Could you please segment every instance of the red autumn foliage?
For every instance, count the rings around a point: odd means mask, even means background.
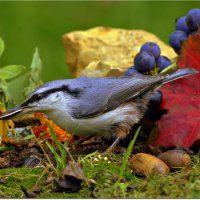
[[[51,134],[47,124],[49,124],[53,129],[58,138],[59,141],[72,141],[74,139],[72,135],[69,133],[65,131],[56,125],[53,121],[46,118],[44,116],[42,113],[34,113],[35,117],[39,119],[41,124],[41,125],[36,126],[32,128],[33,132],[34,133],[36,137],[40,137],[47,138],[45,139],[51,138]]]
[[[169,109],[167,114],[162,117],[157,123],[158,127],[158,136],[153,144],[166,147],[175,146],[182,146],[187,148],[191,147],[195,143],[200,143],[200,73],[172,82],[163,86],[161,90],[163,93],[165,101],[162,106],[165,108]],[[200,30],[194,35],[190,35],[183,45],[181,53],[177,60],[177,66],[180,68],[192,68],[196,69],[200,72]]]

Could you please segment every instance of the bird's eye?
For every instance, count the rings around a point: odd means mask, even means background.
[[[39,101],[42,99],[43,99],[43,95],[41,94],[36,94],[33,96],[34,100]]]

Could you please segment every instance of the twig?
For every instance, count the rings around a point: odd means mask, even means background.
[[[39,145],[43,152],[47,160],[52,167],[53,170],[55,174],[57,173],[55,168],[53,164],[50,159],[45,150],[38,139],[37,139],[35,135],[32,131],[31,129],[32,134],[33,134],[38,145]]]

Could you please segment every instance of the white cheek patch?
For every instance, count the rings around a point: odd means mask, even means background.
[[[46,110],[49,111],[47,110],[60,113],[62,112],[66,112],[70,110],[70,105],[69,107],[71,100],[72,99],[68,96],[64,94],[62,93],[64,92],[56,92],[58,93],[54,93],[50,95],[49,94],[47,98],[41,100],[38,105],[41,107],[45,108],[49,108]]]
[[[64,107],[68,104],[69,100],[69,99],[64,96],[62,92],[58,92],[58,93],[50,95],[45,100],[43,103],[41,100],[41,104],[46,105],[50,105],[48,106],[53,107],[57,109],[61,107],[63,108]]]

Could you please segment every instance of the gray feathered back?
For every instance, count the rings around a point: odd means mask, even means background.
[[[50,82],[45,84],[33,92],[33,96],[36,93],[44,92],[53,88],[62,88],[63,86],[67,86],[69,95],[75,91],[80,94],[73,98],[70,104],[74,111],[73,115],[77,118],[81,118],[92,117],[101,113],[106,112],[115,108],[120,104],[127,101],[131,100],[147,91],[151,89],[167,82],[172,81],[179,78],[196,73],[198,72],[193,69],[178,69],[180,70],[171,71],[164,74],[160,74],[156,76],[151,76],[143,75],[139,76],[137,75],[133,76],[105,77],[101,78],[97,78],[81,77],[76,79],[60,80]]]

